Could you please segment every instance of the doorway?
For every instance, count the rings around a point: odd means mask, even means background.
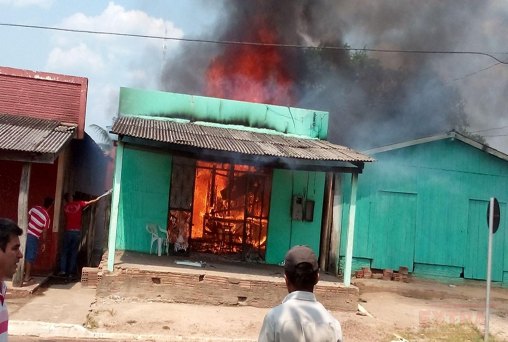
[[[265,255],[271,187],[271,170],[252,166],[224,163],[197,161],[195,173],[192,212],[191,242],[192,250],[217,254],[238,256],[241,260],[264,260]]]

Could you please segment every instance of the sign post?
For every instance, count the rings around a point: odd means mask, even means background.
[[[492,247],[493,235],[497,230],[499,226],[500,217],[500,213],[499,204],[496,198],[491,198],[489,204],[487,212],[488,228],[489,228],[488,239],[488,247],[487,270],[486,299],[485,319],[484,340],[486,342],[488,341],[489,333],[490,300],[491,275],[492,261]]]

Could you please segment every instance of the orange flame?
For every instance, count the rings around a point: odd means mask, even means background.
[[[258,179],[253,176],[247,177],[247,174],[259,174],[255,167],[244,165],[236,165],[224,163],[213,163],[198,161],[196,171],[194,194],[192,239],[202,242],[203,249],[221,253],[226,251],[235,253],[242,250],[242,245],[249,245],[264,252],[266,242],[268,209],[270,180],[261,183]]]
[[[264,43],[269,46],[249,45],[229,45],[220,56],[216,57],[211,63],[206,73],[207,80],[206,85],[206,95],[215,97],[272,104],[290,105],[293,103],[292,96],[292,82],[279,49],[268,45],[276,43],[276,35],[263,20],[257,19],[252,30],[252,41]]]

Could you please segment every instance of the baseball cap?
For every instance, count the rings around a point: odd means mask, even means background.
[[[303,263],[307,263],[311,265],[313,271],[317,271],[319,267],[318,268],[318,263],[317,258],[314,252],[308,246],[298,245],[291,248],[287,253],[285,257],[284,269],[288,272],[294,272],[298,265]]]

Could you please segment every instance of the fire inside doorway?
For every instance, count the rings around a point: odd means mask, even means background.
[[[201,252],[232,256],[242,260],[257,261],[264,260],[266,245],[267,231],[271,189],[271,170],[252,166],[223,163],[197,161],[194,170],[190,169],[189,165],[180,165],[173,168],[170,206],[169,229],[170,239],[176,247],[180,246],[185,249],[189,248],[195,252]],[[183,188],[189,189],[189,184],[193,184],[192,201],[185,201],[192,205],[183,209],[181,199],[187,197],[182,192]],[[188,178],[191,174],[195,175],[193,181]],[[179,186],[174,186],[181,182],[186,183]],[[171,205],[179,202],[181,205]]]

